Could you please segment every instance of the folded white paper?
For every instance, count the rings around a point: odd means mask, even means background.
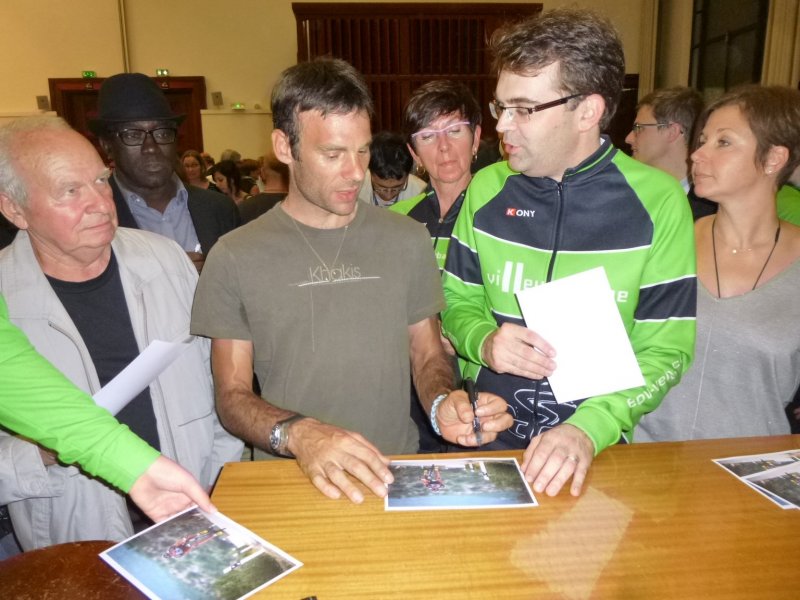
[[[93,396],[96,403],[115,415],[143,390],[148,386],[187,349],[193,338],[190,336],[179,342],[168,342],[157,340],[151,342],[145,350],[114,378]]]
[[[527,327],[541,336],[555,348],[557,368],[548,379],[557,402],[562,403],[645,385],[644,380],[615,302],[614,295],[603,267],[598,267],[590,270],[517,292],[517,298]]]

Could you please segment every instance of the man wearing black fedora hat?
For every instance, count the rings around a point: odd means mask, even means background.
[[[235,203],[222,194],[184,185],[175,173],[177,161],[177,130],[185,115],[173,113],[162,91],[152,79],[141,73],[121,73],[108,78],[100,88],[98,116],[89,122],[89,127],[98,137],[105,153],[114,161],[115,169],[111,182],[120,226],[149,230],[174,239],[188,254],[200,271],[204,257],[220,236],[235,228],[240,223]]]

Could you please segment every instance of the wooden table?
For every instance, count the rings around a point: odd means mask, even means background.
[[[107,541],[84,541],[59,544],[15,555],[0,562],[0,597],[9,600],[73,599],[82,600],[147,600],[144,596],[97,555],[115,543]]]
[[[782,510],[710,461],[714,458],[800,448],[800,436],[769,437],[610,447],[595,460],[582,496],[574,499],[564,491],[554,499],[538,494],[539,508],[385,513],[382,501],[370,495],[362,505],[330,500],[317,492],[292,460],[226,465],[212,498],[220,510],[306,564],[264,591],[259,596],[295,600],[315,596],[320,600],[402,598],[406,599],[619,598],[800,598],[800,510]],[[494,456],[518,456],[522,453],[490,453]]]

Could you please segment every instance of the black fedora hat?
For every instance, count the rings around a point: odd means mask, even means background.
[[[126,122],[148,120],[170,120],[180,123],[186,116],[182,114],[177,114],[172,111],[164,94],[153,79],[141,73],[121,73],[112,76],[105,80],[100,89],[98,99],[98,117],[89,120],[88,127],[94,133],[99,136],[106,131],[109,125]]]

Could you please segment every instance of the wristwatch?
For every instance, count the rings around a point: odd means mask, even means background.
[[[298,413],[292,416],[278,422],[274,425],[270,432],[269,439],[269,449],[272,454],[280,457],[291,458],[295,457],[288,449],[289,438],[288,429],[293,422],[306,418],[304,415]]]

